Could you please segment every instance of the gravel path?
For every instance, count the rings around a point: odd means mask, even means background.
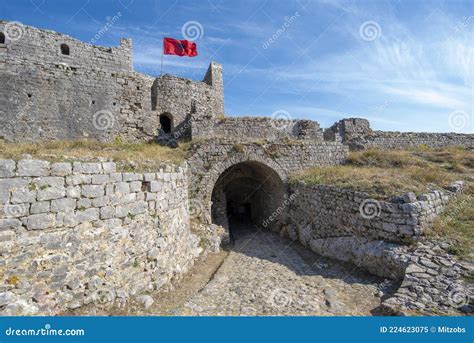
[[[379,292],[378,288],[381,280],[361,272],[350,265],[346,265],[317,256],[306,249],[272,232],[255,231],[246,226],[240,230],[234,247],[212,279],[183,305],[173,313],[177,315],[370,315],[372,310],[380,304]]]
[[[146,316],[161,315],[197,316],[234,315],[316,315],[320,316],[343,315],[371,315],[373,310],[380,305],[380,288],[386,288],[382,280],[359,270],[352,265],[325,258],[315,254],[300,245],[269,231],[257,231],[253,228],[244,225],[235,236],[235,244],[229,251],[210,255],[206,258],[198,260],[190,271],[169,291],[155,292],[149,295],[153,300],[151,305],[145,309],[142,303],[133,299],[126,307],[99,310],[93,306],[86,306],[76,311],[71,311],[65,315],[142,315]]]

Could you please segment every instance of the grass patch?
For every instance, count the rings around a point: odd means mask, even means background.
[[[22,154],[29,154],[34,158],[46,160],[53,162],[94,159],[103,158],[117,162],[118,166],[121,170],[138,170],[143,171],[152,170],[156,170],[160,163],[165,162],[177,164],[181,163],[185,158],[189,143],[180,143],[179,147],[175,149],[158,145],[154,143],[121,143],[119,140],[114,143],[105,143],[94,141],[52,141],[41,143],[7,143],[0,140],[0,158],[18,160]]]
[[[469,180],[474,174],[474,152],[461,148],[448,148],[440,149],[419,148],[407,150],[393,150],[373,149],[351,152],[345,164],[336,166],[309,169],[295,174],[289,179],[294,182],[302,180],[309,184],[331,184],[342,188],[368,192],[371,197],[378,198],[385,198],[407,192],[413,192],[417,194],[422,194],[433,188],[445,187],[451,182],[459,180]]]
[[[474,230],[474,184],[471,184],[471,187],[462,195],[452,200],[441,214],[437,217],[428,233],[428,235],[438,239],[449,239],[451,244],[449,252],[462,258],[468,257],[471,254],[473,254]]]

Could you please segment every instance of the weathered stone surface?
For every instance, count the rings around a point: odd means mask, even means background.
[[[0,219],[0,230],[12,229],[16,229],[20,228],[22,224],[20,220],[12,218],[8,218],[10,219]]]
[[[51,175],[54,176],[63,176],[70,175],[72,172],[72,167],[70,163],[53,163],[51,166]]]
[[[29,230],[41,230],[52,227],[54,226],[55,218],[56,217],[52,214],[34,214],[36,215],[31,215],[26,218],[27,223],[25,227]]]
[[[1,293],[0,294],[0,307],[2,307],[9,304],[13,302],[15,298],[15,295],[11,292],[3,292]]]
[[[329,128],[324,131],[324,136],[326,140],[339,141],[349,145],[353,149],[358,149],[374,147],[389,149],[396,149],[412,147],[418,147],[422,145],[433,147],[456,146],[463,146],[471,149],[474,145],[474,135],[470,134],[442,133],[410,132],[397,132],[373,131],[370,127],[368,120],[361,118],[346,118],[337,122]]]
[[[49,201],[38,201],[40,202],[35,202],[31,204],[30,211],[31,214],[47,213],[48,212],[51,210],[51,205]]]
[[[71,209],[75,209],[76,207],[76,201],[75,199],[67,198],[61,198],[63,199],[59,199],[53,200],[51,202],[51,212],[58,212],[65,211]]]
[[[43,176],[49,176],[49,167],[50,163],[46,161],[36,160],[20,160],[18,163],[18,171],[17,171],[19,176],[30,176],[34,177]]]
[[[11,292],[15,297],[4,306],[0,306],[0,314],[54,314],[89,303],[100,296],[111,297],[111,301],[126,302],[129,297],[153,289],[167,287],[173,279],[188,270],[201,250],[198,246],[199,240],[190,230],[188,219],[188,169],[169,166],[158,178],[167,185],[158,192],[146,192],[155,195],[148,200],[142,190],[143,175],[133,173],[125,178],[137,181],[123,182],[121,176],[112,165],[103,170],[110,170],[109,174],[95,174],[104,164],[82,164],[76,168],[89,174],[72,174],[58,165],[51,166],[53,176],[13,177],[0,179],[0,189],[3,203],[0,207],[0,274],[8,276],[13,275],[21,281]],[[108,283],[94,288],[88,288],[92,276],[102,279],[105,274]],[[41,162],[23,166],[25,174],[38,175],[38,172],[28,172],[27,168],[37,169]],[[125,190],[126,194],[112,192],[117,184]],[[156,217],[156,202],[159,194],[161,213]],[[35,267],[34,273],[24,267],[25,263]],[[32,298],[36,299],[34,304],[29,303]],[[108,188],[110,195],[103,195]],[[143,305],[149,306],[149,299]]]
[[[105,195],[105,192],[104,185],[83,185],[82,188],[82,195],[83,197],[94,198],[100,197]]]
[[[18,188],[12,190],[11,197],[11,203],[16,203],[35,202],[36,200],[36,191],[35,189],[31,190],[28,186],[24,187]]]
[[[146,309],[148,309],[153,305],[154,301],[152,297],[148,295],[142,295],[138,297],[137,296],[137,301],[142,304],[142,306]]]
[[[5,178],[12,177],[15,175],[15,171],[16,165],[15,161],[11,160],[0,160],[0,178]]]
[[[405,194],[406,200],[415,202],[399,204],[395,204],[380,200],[369,199],[367,196],[351,190],[343,190],[333,186],[315,185],[311,186],[300,182],[290,187],[290,196],[294,195],[294,200],[289,203],[288,208],[289,215],[282,234],[291,236],[292,232],[303,224],[303,218],[306,224],[312,224],[316,228],[311,234],[316,238],[321,238],[339,236],[359,236],[374,240],[387,240],[401,244],[418,240],[423,233],[425,227],[429,226],[434,219],[433,213],[437,207],[440,211],[445,205],[435,205],[434,201],[439,200],[446,195],[449,199],[457,194],[445,190],[433,191],[424,197],[432,200],[418,200],[410,195]]]
[[[37,200],[40,201],[50,200],[57,199],[65,197],[66,191],[67,190],[63,187],[45,186],[45,188],[40,188],[37,192]]]

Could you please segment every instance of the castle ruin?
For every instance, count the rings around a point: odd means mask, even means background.
[[[325,130],[314,120],[282,120],[266,117],[226,117],[224,109],[224,86],[222,66],[212,61],[201,82],[168,75],[154,77],[133,71],[131,39],[122,39],[119,46],[108,48],[88,44],[62,34],[26,26],[21,40],[11,41],[3,33],[8,22],[0,20],[0,139],[10,142],[34,142],[52,140],[85,140],[135,142],[165,142],[204,139],[206,144],[195,144],[185,164],[178,166],[166,165],[152,173],[117,172],[114,162],[51,162],[29,159],[0,161],[0,241],[1,269],[0,308],[6,314],[54,314],[88,304],[100,291],[126,302],[130,295],[162,288],[187,271],[202,251],[198,237],[190,228],[191,219],[210,229],[205,233],[215,250],[229,241],[229,213],[244,214],[256,223],[292,239],[320,254],[358,265],[377,275],[402,281],[408,275],[428,290],[418,269],[428,268],[409,261],[406,245],[417,241],[433,218],[464,187],[455,183],[451,189],[419,197],[407,196],[400,203],[380,202],[380,215],[372,219],[360,217],[358,210],[368,195],[327,186],[288,185],[289,174],[299,170],[343,163],[350,149],[373,147],[388,148],[461,146],[474,149],[474,135],[451,133],[409,133],[374,131],[364,118],[345,118]],[[416,307],[405,291],[386,304],[386,308]],[[436,264],[457,265],[446,257],[442,263],[423,250],[420,255]],[[454,282],[463,272],[459,266],[449,277]],[[282,206],[294,193],[300,194],[295,202]],[[430,303],[449,305],[433,298]],[[118,248],[123,254],[114,253]]]

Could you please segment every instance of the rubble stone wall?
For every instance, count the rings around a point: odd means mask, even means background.
[[[0,312],[5,315],[28,314],[53,314],[94,302],[98,306],[125,303],[129,297],[148,290],[161,289],[188,270],[201,251],[198,238],[190,232],[188,208],[188,179],[186,166],[177,167],[166,165],[156,173],[133,173],[117,172],[114,163],[50,163],[46,161],[29,159],[17,161],[0,159]]]
[[[201,120],[204,118],[196,118],[192,123],[192,138],[226,137],[245,141],[251,139],[266,139],[270,140],[293,139],[310,140],[323,141],[323,131],[317,122],[306,120],[277,120],[267,117],[226,117],[226,118],[207,120]]]
[[[297,238],[305,245],[309,246],[309,239],[318,238],[358,236],[373,240],[382,240],[395,243],[408,243],[418,240],[423,231],[444,208],[450,198],[463,190],[465,184],[460,181],[452,184],[447,190],[435,190],[417,197],[412,193],[408,193],[391,201],[393,202],[372,199],[366,193],[341,189],[335,186],[317,185],[307,185],[303,182],[299,182],[291,186],[289,194],[298,193],[290,205],[288,225],[284,229],[284,233],[293,238]]]
[[[368,120],[360,118],[347,118],[337,122],[329,128],[324,131],[324,138],[329,141],[333,141],[342,142],[350,146],[353,150],[369,148],[399,149],[412,147],[427,146],[433,148],[438,148],[450,146],[458,146],[470,149],[474,149],[474,134],[446,133],[406,132],[374,131],[371,128]]]

